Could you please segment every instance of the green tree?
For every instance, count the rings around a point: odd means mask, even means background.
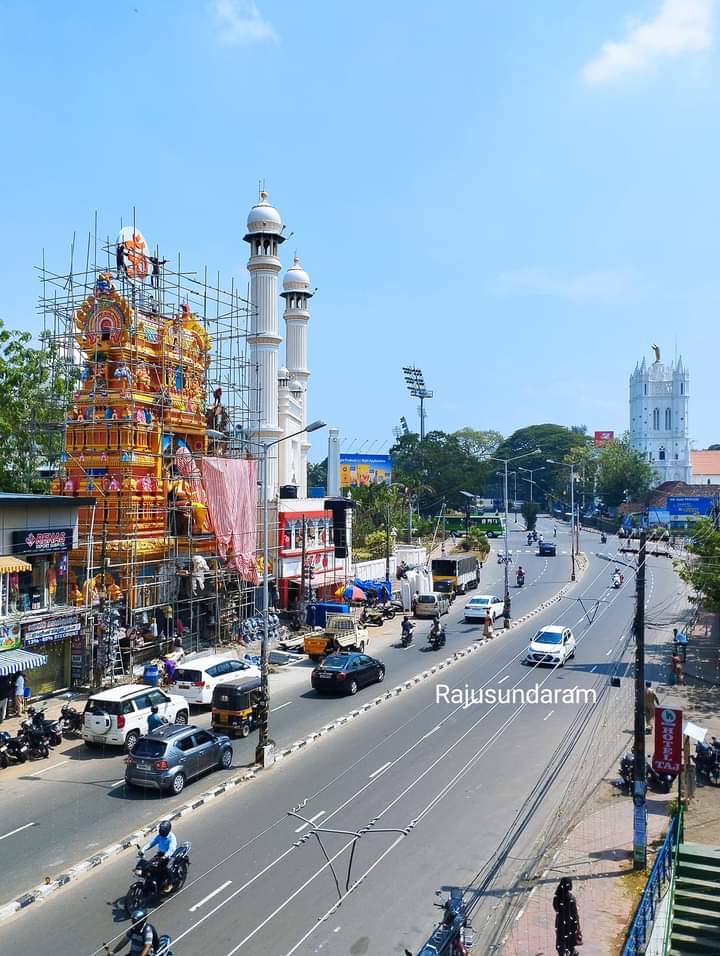
[[[702,519],[694,526],[690,543],[687,549],[691,555],[688,561],[675,563],[681,577],[693,586],[700,596],[704,609],[713,612],[720,612],[720,531],[715,526],[712,520]]]
[[[466,535],[460,540],[460,548],[465,551],[470,551],[479,553],[484,558],[489,552],[490,548],[488,540],[485,534],[480,528],[471,527]]]
[[[625,500],[639,500],[652,486],[656,478],[652,467],[642,454],[631,447],[627,433],[619,439],[601,449],[597,457],[597,488],[606,506],[615,507]]]
[[[0,491],[21,493],[48,491],[49,481],[39,476],[38,467],[52,468],[56,467],[63,445],[64,421],[70,392],[73,386],[73,378],[65,373],[59,352],[49,337],[41,337],[40,349],[31,345],[32,336],[29,332],[7,329],[0,319],[0,438],[2,453],[0,460]]]
[[[452,433],[450,437],[458,440],[462,450],[473,457],[481,459],[494,453],[503,440],[501,433],[491,429],[483,430],[477,430],[466,426]]]
[[[539,505],[534,501],[526,501],[522,503],[521,512],[526,524],[526,530],[531,531],[535,528],[539,511]]]
[[[509,465],[510,469],[521,467],[534,470],[543,468],[534,478],[541,492],[551,496],[562,496],[569,486],[569,470],[564,467],[548,464],[547,459],[562,462],[569,461],[568,456],[576,450],[585,449],[589,443],[588,436],[561,425],[547,423],[520,428],[501,443],[495,454],[499,459],[511,458],[528,453],[528,457]]]
[[[308,462],[307,467],[307,484],[308,488],[313,487],[321,487],[327,490],[327,457],[322,462],[312,463]]]
[[[353,542],[361,547],[368,540],[368,536],[377,531],[384,533],[388,518],[390,528],[396,528],[401,536],[407,524],[407,497],[402,487],[383,485],[370,485],[351,489],[351,497],[356,505],[353,515]]]

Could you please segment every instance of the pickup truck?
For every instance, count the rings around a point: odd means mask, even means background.
[[[311,659],[316,661],[321,659],[328,654],[340,650],[364,652],[369,642],[368,629],[358,623],[357,615],[343,614],[327,614],[324,632],[314,632],[305,636],[304,641],[304,649]]]

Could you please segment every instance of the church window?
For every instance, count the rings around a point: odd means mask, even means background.
[[[672,414],[670,408],[666,408],[665,413],[665,430],[671,430],[672,426]]]
[[[665,449],[662,445],[659,450],[658,456],[660,461],[665,461]]]
[[[684,383],[681,382],[680,385],[680,393],[681,395],[684,394]]]
[[[645,384],[644,387],[644,394],[647,395],[647,384]]]
[[[660,411],[658,407],[653,410],[653,430],[660,430]]]

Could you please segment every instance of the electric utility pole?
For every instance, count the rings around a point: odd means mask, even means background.
[[[645,717],[644,713],[645,671],[645,579],[646,557],[646,532],[642,530],[640,536],[640,542],[636,580],[636,604],[634,624],[634,632],[636,649],[635,660],[635,701],[634,730],[633,843],[633,863],[636,870],[646,870],[647,862],[646,757],[645,748]]]

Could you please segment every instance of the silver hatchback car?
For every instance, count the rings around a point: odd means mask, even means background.
[[[140,738],[126,760],[125,781],[127,785],[151,788],[176,794],[181,793],[187,781],[204,773],[216,769],[230,769],[233,758],[232,744],[228,736],[192,725],[182,725],[168,724]]]

